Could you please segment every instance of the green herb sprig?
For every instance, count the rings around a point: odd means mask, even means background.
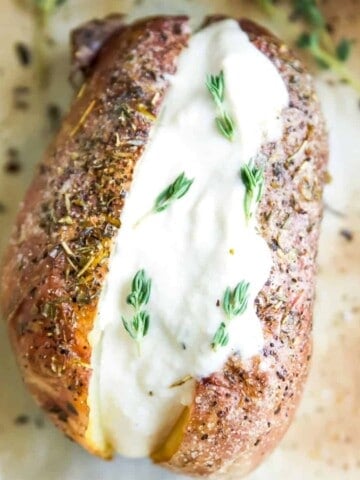
[[[148,333],[150,320],[150,315],[144,308],[148,303],[151,292],[151,279],[147,277],[146,272],[142,269],[137,272],[133,279],[130,293],[127,297],[126,302],[134,308],[135,312],[131,320],[127,320],[122,316],[122,322],[125,329],[132,339],[137,342],[139,354],[140,352],[140,343],[143,338]]]
[[[347,82],[358,92],[360,92],[360,82],[344,64],[349,58],[351,54],[353,43],[352,39],[342,38],[337,45],[335,43],[328,31],[326,20],[316,0],[288,0],[288,2],[283,2],[281,6],[276,6],[272,0],[256,0],[260,9],[275,20],[278,26],[283,32],[285,36],[296,38],[296,45],[307,50],[320,67],[330,69],[343,81]],[[291,18],[302,21],[300,24],[290,23],[288,5],[291,9]],[[307,31],[303,31],[305,26]],[[302,30],[299,31],[299,25]],[[296,36],[296,29],[298,33]]]
[[[224,108],[225,86],[224,72],[220,71],[219,75],[208,75],[206,79],[206,84],[207,88],[211,95],[215,103],[219,113],[215,120],[218,129],[223,136],[229,140],[233,139],[235,131],[235,125],[233,120],[229,114]]]
[[[36,8],[42,13],[46,15],[48,15],[54,12],[56,8],[60,6],[66,2],[66,0],[33,0],[33,2]]]
[[[214,335],[211,345],[212,349],[216,351],[220,348],[228,345],[229,341],[228,326],[234,317],[243,315],[248,306],[250,284],[245,281],[241,281],[232,291],[229,286],[225,291],[223,299],[222,306],[226,316],[226,321],[221,322],[221,323]]]
[[[175,181],[168,186],[164,191],[162,191],[156,199],[153,211],[158,213],[163,211],[169,207],[174,201],[179,199],[183,197],[189,190],[194,180],[195,179],[188,179],[183,171],[175,180]]]
[[[249,163],[242,166],[241,168],[240,175],[245,187],[244,208],[247,221],[249,221],[254,215],[256,211],[257,206],[261,199],[263,194],[265,181],[263,168],[255,167],[251,161]]]
[[[306,22],[312,26],[318,28],[325,28],[326,24],[325,18],[322,13],[317,4],[316,0],[292,0],[293,8],[293,16],[301,18]]]
[[[55,13],[58,8],[66,2],[66,0],[16,0],[22,7],[31,12],[34,20],[34,33],[33,42],[34,62],[36,77],[39,87],[42,89],[48,86],[50,78],[50,57],[51,53],[49,47],[49,38],[48,25],[50,17]]]
[[[216,332],[214,335],[211,346],[214,351],[217,351],[219,348],[227,346],[229,342],[229,336],[225,322],[221,322],[221,323]]]
[[[298,39],[297,46],[308,50],[321,67],[329,68],[339,76],[343,80],[352,86],[356,91],[360,92],[360,81],[353,77],[352,73],[347,68],[344,63],[350,54],[351,42],[348,40],[343,39],[339,44],[337,48],[337,56],[328,53],[322,46],[319,39],[319,35],[316,33],[303,33]]]
[[[152,209],[144,215],[135,223],[134,227],[136,227],[148,216],[153,213],[159,213],[165,210],[170,207],[175,200],[179,200],[188,192],[194,181],[194,179],[188,179],[183,171],[174,181],[159,194],[155,201]]]
[[[248,291],[250,286],[248,282],[242,281],[237,285],[233,291],[228,287],[225,292],[223,302],[223,308],[225,312],[228,319],[231,319],[236,316],[242,315],[246,311],[248,304]]]

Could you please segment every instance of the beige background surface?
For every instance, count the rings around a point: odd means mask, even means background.
[[[314,343],[315,348],[312,369],[303,402],[295,421],[281,445],[263,466],[251,476],[251,480],[299,479],[316,480],[358,480],[360,476],[360,177],[360,98],[347,86],[334,83],[329,75],[322,74],[317,77],[318,88],[328,122],[331,142],[331,173],[333,180],[326,190],[326,208],[319,260],[320,268],[315,316]],[[34,88],[34,69],[20,66],[14,53],[14,42],[21,41],[31,45],[34,26],[32,16],[10,0],[0,0],[0,211],[0,254],[4,248],[18,204],[31,177],[34,166],[52,135],[46,115],[47,106],[54,102],[66,111],[72,92],[66,81],[68,70],[67,36],[69,29],[83,20],[115,11],[132,11],[132,17],[157,12],[178,13],[191,12],[198,19],[206,12],[226,12],[239,16],[256,14],[254,3],[237,0],[210,1],[150,0],[69,0],[52,19],[48,30],[55,42],[50,51],[52,74],[49,90],[41,93]],[[0,480],[103,480],[120,479],[169,480],[178,478],[143,461],[129,461],[120,459],[108,464],[91,457],[66,439],[47,422],[25,391],[9,349],[4,325],[0,322]],[[337,36],[360,36],[360,1],[332,1],[323,2]],[[29,110],[14,110],[13,86],[30,85],[31,91],[27,98]],[[6,173],[7,150],[11,147],[18,147],[22,169],[16,174]],[[355,47],[351,66],[360,78],[360,44]],[[353,241],[348,241],[339,233],[343,228],[353,231]],[[291,28],[284,34],[290,41],[295,33]],[[278,24],[269,22],[274,31],[283,31]],[[26,415],[21,423],[18,415]]]

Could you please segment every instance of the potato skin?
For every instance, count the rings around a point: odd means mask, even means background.
[[[91,351],[88,341],[114,237],[120,225],[118,221],[131,180],[134,167],[144,148],[150,129],[168,85],[163,74],[175,72],[177,58],[187,41],[189,34],[186,17],[160,17],[139,22],[116,33],[100,52],[87,80],[85,90],[81,90],[59,134],[46,156],[21,208],[4,266],[0,301],[7,320],[12,343],[26,383],[39,403],[66,434],[94,453],[106,457],[110,452],[98,450],[84,438],[88,422],[87,391],[91,373],[89,366]],[[264,329],[266,345],[261,356],[245,363],[233,355],[222,371],[198,382],[190,419],[179,449],[170,461],[162,465],[183,474],[206,476],[236,470],[238,478],[253,469],[273,449],[288,427],[298,402],[307,373],[311,350],[311,332],[316,252],[322,209],[321,198],[327,159],[327,140],[324,122],[311,79],[301,64],[285,46],[264,29],[246,20],[240,22],[255,46],[272,60],[282,75],[290,92],[290,106],[283,113],[285,130],[281,142],[262,146],[266,158],[266,190],[258,211],[259,230],[271,248],[274,263],[270,278],[256,300],[258,313]]]
[[[318,236],[322,214],[322,195],[328,156],[327,134],[324,120],[311,78],[301,63],[284,44],[263,28],[247,20],[243,20],[239,23],[254,45],[274,63],[286,83],[290,96],[290,105],[283,111],[284,133],[280,142],[263,145],[262,152],[266,158],[265,168],[266,188],[257,213],[260,232],[267,242],[272,252],[273,266],[270,277],[255,301],[265,336],[265,346],[261,356],[245,363],[236,356],[231,357],[222,371],[198,382],[190,419],[179,449],[166,466],[178,472],[195,476],[227,477],[229,473],[234,472],[234,478],[239,478],[253,470],[274,448],[287,430],[299,401],[307,375],[312,347],[311,337]],[[207,19],[207,25],[224,17],[219,16]]]
[[[177,58],[187,42],[189,31],[187,18],[179,16],[146,19],[119,30],[108,40],[102,49],[84,86],[80,90],[58,135],[46,154],[21,206],[2,269],[0,303],[7,322],[11,341],[25,382],[40,405],[48,412],[54,423],[68,435],[93,453],[109,457],[110,451],[100,451],[85,438],[89,413],[87,403],[91,350],[87,337],[93,326],[99,296],[108,267],[108,259],[115,236],[120,225],[119,218],[132,177],[134,166],[145,148],[149,133],[169,84],[166,75],[175,73]]]

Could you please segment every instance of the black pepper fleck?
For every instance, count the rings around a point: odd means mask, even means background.
[[[19,158],[19,154],[18,150],[12,147],[8,149],[6,153],[7,157],[4,167],[5,172],[10,174],[14,174],[18,173],[21,169],[21,164]]]
[[[349,242],[351,242],[353,240],[354,236],[353,232],[351,230],[347,229],[343,229],[339,232],[342,237]]]
[[[17,425],[24,425],[29,423],[29,419],[28,415],[23,414],[19,414],[14,420],[14,424]]]
[[[49,122],[50,129],[52,132],[56,132],[59,128],[60,127],[62,114],[61,110],[59,106],[55,104],[48,104],[46,108],[47,115]]]
[[[15,51],[20,64],[23,66],[28,66],[31,64],[32,56],[31,52],[28,46],[25,44],[21,42],[17,42],[15,45]]]

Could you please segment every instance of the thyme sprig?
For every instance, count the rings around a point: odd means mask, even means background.
[[[190,179],[185,176],[185,172],[182,172],[172,183],[161,192],[155,200],[154,204],[152,209],[144,215],[135,223],[134,227],[136,227],[148,216],[153,213],[159,213],[165,210],[171,206],[175,200],[181,199],[189,190],[195,179]]]
[[[66,0],[33,0],[33,2],[36,8],[43,14],[48,15],[54,12],[56,8],[60,6],[66,2]]]
[[[146,274],[143,269],[137,272],[133,279],[130,293],[127,297],[126,302],[134,308],[135,312],[131,320],[127,320],[122,316],[122,322],[125,329],[132,339],[137,342],[139,352],[140,354],[140,343],[143,338],[148,333],[150,320],[150,315],[144,308],[148,303],[151,292],[151,279]]]
[[[263,194],[265,181],[264,176],[264,172],[263,168],[254,166],[252,160],[248,164],[244,164],[241,168],[240,175],[245,187],[244,208],[247,221],[249,221],[254,215],[256,211],[257,206],[261,199]]]
[[[225,83],[224,72],[220,71],[219,75],[207,75],[206,82],[206,86],[212,97],[215,103],[219,113],[215,120],[218,129],[223,136],[229,140],[232,140],[235,132],[235,126],[234,122],[232,118],[226,110],[224,106],[225,90]]]
[[[259,7],[269,16],[274,18],[277,22],[277,24],[288,36],[295,37],[297,46],[306,49],[315,60],[320,67],[331,69],[341,80],[346,82],[352,86],[357,92],[360,92],[360,82],[344,64],[349,59],[353,45],[353,41],[347,38],[342,38],[337,45],[327,30],[327,22],[316,0],[291,0],[282,3],[282,6],[278,6],[271,0],[257,0]],[[287,5],[291,7],[291,12],[290,18],[301,21],[300,26],[302,30],[298,30],[298,34],[294,33],[299,26],[294,25],[291,32]],[[305,32],[303,28],[305,24]]]
[[[51,17],[60,6],[67,2],[65,0],[16,0],[20,5],[28,10],[33,15],[34,21],[34,32],[33,47],[35,63],[36,76],[40,89],[48,86],[50,78],[50,61],[48,24]]]
[[[174,182],[169,185],[166,189],[162,191],[156,199],[153,210],[158,213],[163,211],[169,207],[174,201],[179,199],[183,197],[189,190],[194,180],[195,179],[188,179],[183,171],[175,180]]]
[[[229,336],[225,322],[221,322],[221,323],[216,332],[214,335],[211,346],[214,351],[216,351],[220,348],[228,345],[229,341]]]
[[[241,316],[246,310],[248,306],[250,284],[245,281],[240,281],[233,291],[229,286],[225,291],[223,299],[222,306],[226,316],[226,320],[221,323],[214,335],[211,345],[212,349],[216,351],[220,348],[228,345],[229,341],[228,324],[237,316]]]
[[[325,28],[326,22],[323,14],[319,8],[317,4],[316,0],[292,0],[293,10],[293,15],[296,17],[301,18],[310,25],[317,28]]]
[[[303,33],[298,39],[297,43],[298,47],[303,48],[308,50],[319,64],[325,68],[329,68],[339,76],[343,80],[349,84],[358,92],[360,92],[360,81],[356,79],[345,65],[344,63],[350,53],[350,41],[344,39],[338,46],[337,56],[330,54],[322,47],[317,33]]]
[[[249,282],[241,281],[232,292],[230,287],[228,287],[225,292],[223,302],[223,308],[225,312],[228,319],[231,319],[236,316],[242,315],[246,311],[248,304],[248,296],[249,286]]]

